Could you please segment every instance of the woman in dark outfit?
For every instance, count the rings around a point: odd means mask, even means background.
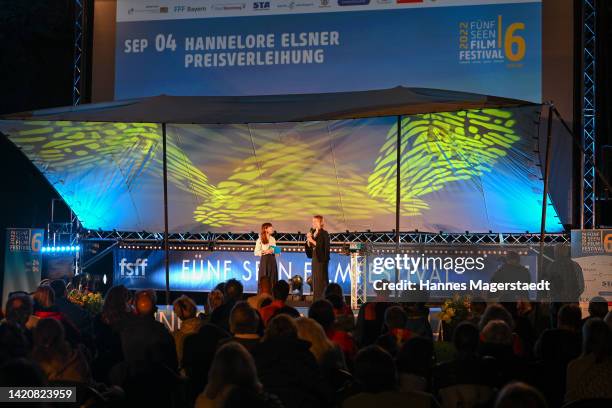
[[[258,281],[262,276],[266,276],[270,278],[272,287],[277,282],[278,278],[277,264],[274,249],[276,246],[276,242],[272,234],[274,230],[271,223],[264,223],[261,227],[261,231],[258,239],[257,239],[254,252],[255,256],[261,257],[258,273]]]
[[[307,257],[312,258],[313,295],[313,300],[323,299],[325,289],[329,281],[328,274],[328,268],[330,256],[330,240],[329,233],[323,229],[324,225],[323,215],[315,215],[312,220],[312,227],[310,231],[307,235],[307,240],[305,244]]]

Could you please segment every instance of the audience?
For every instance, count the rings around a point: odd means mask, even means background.
[[[268,324],[262,341],[252,350],[259,377],[265,389],[278,396],[286,408],[309,407],[317,407],[326,406],[331,397],[331,391],[325,383],[315,356],[310,351],[310,343],[298,338],[298,331],[295,320],[286,315],[282,314],[271,319]]]
[[[211,313],[210,322],[216,325],[226,331],[229,331],[229,319],[231,311],[237,301],[242,300],[243,290],[243,285],[237,279],[229,279],[224,286],[224,303],[214,309]]]
[[[247,351],[252,352],[255,347],[257,346],[261,339],[260,333],[261,323],[259,315],[256,310],[251,307],[247,302],[241,301],[236,303],[230,314],[229,326],[232,337],[220,341],[223,343],[231,341],[239,343],[244,346]]]
[[[198,397],[195,404],[195,408],[224,408],[231,404],[243,407],[247,406],[251,407],[251,399],[258,402],[256,406],[267,407],[282,407],[277,398],[264,392],[258,377],[253,358],[250,354],[242,345],[232,341],[220,347],[215,356],[208,375],[210,380],[205,389]],[[249,404],[241,404],[247,394],[249,399]],[[240,393],[235,392],[240,389]]]
[[[175,372],[178,368],[176,349],[174,339],[168,330],[165,325],[155,320],[155,312],[157,312],[155,291],[150,290],[144,290],[136,293],[135,300],[136,315],[129,318],[123,326],[120,332],[121,341],[124,358],[127,363],[138,364],[144,361],[161,365]]]
[[[181,363],[183,355],[183,344],[186,337],[193,334],[197,333],[200,329],[204,322],[201,319],[197,318],[197,307],[194,301],[190,298],[188,296],[182,295],[173,302],[173,309],[174,313],[180,321],[180,328],[174,331],[173,334],[176,347],[177,356],[179,364]]]
[[[344,354],[346,359],[350,361],[354,358],[357,350],[355,343],[349,333],[341,330],[337,330],[335,324],[336,320],[332,305],[328,300],[322,299],[314,302],[311,306],[308,313],[308,317],[318,322],[324,330],[328,338],[340,348]]]
[[[566,400],[571,401],[586,399],[603,398],[612,399],[612,334],[607,324],[598,318],[590,318],[583,327],[583,344],[582,355],[569,363],[567,367]]]
[[[273,297],[273,301],[268,305],[261,308],[260,311],[261,317],[264,324],[266,326],[277,310],[284,307],[290,291],[289,284],[283,280],[278,280],[275,284],[272,290]]]
[[[397,372],[391,355],[378,346],[369,346],[359,351],[355,360],[354,373],[360,392],[346,399],[342,405],[343,408],[367,408],[376,406],[381,407],[434,407],[438,405],[430,394],[415,391],[403,392],[398,390]]]
[[[83,353],[79,348],[73,349],[65,339],[64,328],[60,321],[52,318],[45,318],[40,320],[35,329],[33,335],[33,345],[32,356],[33,360],[37,362],[43,371],[48,381],[70,381],[83,383],[87,383],[91,382],[91,376],[88,364]]]
[[[0,384],[5,385],[36,386],[71,383],[110,406],[116,406],[104,390],[111,390],[121,397],[118,406],[245,407],[255,408],[408,406],[477,407],[561,407],[565,401],[612,407],[612,338],[608,305],[603,298],[591,298],[588,317],[583,320],[577,304],[555,304],[555,328],[549,323],[548,309],[525,301],[488,304],[473,299],[469,317],[453,326],[452,346],[434,341],[425,301],[397,304],[387,302],[382,291],[373,302],[362,305],[354,334],[363,346],[359,352],[351,333],[352,310],[344,303],[341,286],[330,284],[326,291],[326,299],[312,303],[305,318],[286,302],[289,286],[282,280],[272,289],[274,300],[269,301],[269,282],[260,281],[260,294],[242,302],[243,286],[236,279],[226,282],[208,296],[207,318],[198,318],[195,302],[184,294],[172,304],[181,324],[173,333],[155,318],[156,299],[154,290],[137,291],[132,306],[128,290],[120,284],[107,290],[101,313],[92,315],[66,298],[66,286],[62,280],[40,286],[32,296],[22,292],[13,293],[6,302],[4,318],[0,323]],[[548,327],[536,329],[544,321]]]

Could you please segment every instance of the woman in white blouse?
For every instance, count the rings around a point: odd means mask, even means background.
[[[274,230],[271,223],[264,223],[261,227],[261,231],[258,239],[257,239],[254,252],[255,256],[261,257],[258,273],[258,280],[263,276],[268,276],[271,282],[272,288],[278,279],[278,275],[277,266],[274,249],[276,245],[275,239],[272,235]]]

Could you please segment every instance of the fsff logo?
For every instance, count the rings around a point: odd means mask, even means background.
[[[122,258],[119,264],[120,268],[120,276],[139,277],[145,277],[146,268],[148,264],[148,259],[146,258],[142,259],[138,258],[135,262],[127,262],[127,258]]]

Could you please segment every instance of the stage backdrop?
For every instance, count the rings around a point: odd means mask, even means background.
[[[116,12],[115,59],[115,100],[154,95],[252,95],[349,91],[387,88],[401,85],[473,92],[541,102],[541,46],[541,0],[288,0],[260,1],[176,0],[166,1],[118,0]]]
[[[171,250],[170,255],[170,291],[211,291],[217,284],[232,278],[241,281],[246,292],[253,293],[257,291],[257,275],[259,258],[251,252],[231,251],[179,251]],[[488,282],[500,265],[507,248],[490,246],[477,247],[438,247],[434,250],[415,247],[405,250],[407,256],[417,258],[437,258],[452,259],[451,263],[438,264],[434,262],[423,263],[412,271],[404,270],[399,277],[413,282],[424,281],[440,283],[455,282],[460,283],[472,280],[483,280]],[[164,251],[157,249],[146,249],[138,250],[114,247],[114,272],[113,285],[122,284],[131,289],[141,289],[152,288],[158,290],[165,290]],[[283,252],[277,259],[279,270],[279,279],[287,280],[296,275],[301,276],[305,282],[311,274],[311,260],[307,258],[304,252]],[[350,294],[350,256],[332,252],[329,267],[329,280],[341,284],[345,294]],[[372,260],[376,257],[395,257],[390,253],[379,253],[368,258],[366,279],[368,296],[374,295],[374,280],[386,279],[395,282],[395,269],[376,270]],[[520,248],[521,263],[529,269],[533,282],[536,278],[537,255],[526,248]],[[465,258],[473,258],[472,267],[466,268]],[[474,295],[474,290],[455,293]],[[304,283],[304,293],[310,293],[309,286]]]
[[[397,156],[397,116],[348,120],[222,125],[167,124],[169,219],[170,232],[255,232],[263,222],[272,222],[276,230],[284,232],[307,231],[312,214],[323,214],[330,232],[357,231],[390,231],[395,228]],[[405,231],[454,232],[539,232],[542,194],[541,172],[537,149],[539,105],[515,108],[471,110],[403,116],[401,120],[400,203],[401,230]],[[161,124],[133,123],[0,120],[0,129],[17,145],[51,182],[85,227],[90,229],[163,232],[163,198]],[[546,230],[559,233],[562,227],[552,204],[547,213]]]
[[[38,286],[41,280],[41,274],[42,258],[41,249],[43,244],[44,234],[44,229],[16,228],[8,228],[6,231],[6,243],[3,278],[3,286],[1,302],[3,306],[11,292],[20,291],[33,292]]]

